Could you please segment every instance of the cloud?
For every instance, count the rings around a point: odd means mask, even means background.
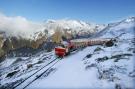
[[[6,33],[7,36],[16,36],[16,37],[20,36],[24,38],[33,38],[31,37],[35,32],[39,31],[42,31],[43,29],[43,25],[41,23],[37,23],[29,21],[25,18],[20,16],[13,17],[9,17],[5,15],[0,13],[0,33],[1,31]]]

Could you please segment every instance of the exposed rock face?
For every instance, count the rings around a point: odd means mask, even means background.
[[[23,38],[19,37],[21,38],[13,37],[6,37],[4,38],[1,34],[0,41],[0,57],[4,55],[10,51],[13,50],[18,49],[24,47],[28,48],[27,47],[29,48],[36,49],[45,42],[47,38],[46,37],[46,36],[41,33],[40,33],[37,38],[36,40],[27,39]]]
[[[3,47],[4,39],[1,33],[0,36],[0,57],[4,55],[4,50],[1,48]]]

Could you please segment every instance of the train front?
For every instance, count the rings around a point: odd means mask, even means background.
[[[69,43],[65,41],[64,41],[56,47],[55,48],[55,55],[59,57],[63,57],[69,52],[69,48],[67,47],[69,47]]]

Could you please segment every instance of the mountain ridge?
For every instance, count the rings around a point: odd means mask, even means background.
[[[29,47],[34,49],[38,49],[41,45],[48,41],[48,39],[50,39],[49,41],[59,43],[62,39],[63,41],[63,37],[67,39],[71,39],[81,37],[91,37],[89,36],[97,37],[106,33],[110,30],[110,28],[118,26],[122,24],[126,24],[128,25],[132,23],[133,23],[133,27],[135,23],[135,17],[129,17],[129,18],[122,20],[121,21],[112,23],[107,26],[103,24],[101,25],[97,24],[87,23],[82,21],[76,20],[49,20],[45,22],[44,22],[43,26],[41,26],[40,30],[36,31],[33,36],[32,34],[30,37],[31,38],[25,38],[25,34],[24,37],[20,36],[16,37],[17,36],[10,36],[5,33],[7,32],[1,31],[0,32],[0,56],[2,56],[8,52],[8,51],[24,47]],[[56,39],[57,38],[59,39]]]

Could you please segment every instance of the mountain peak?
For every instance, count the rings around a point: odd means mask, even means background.
[[[130,17],[124,20],[123,21],[127,23],[134,22],[135,22],[135,16],[131,16],[133,17]]]

